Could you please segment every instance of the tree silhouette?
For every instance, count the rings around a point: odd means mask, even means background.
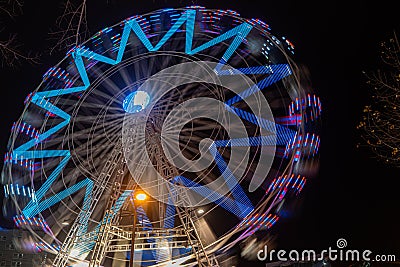
[[[362,118],[356,128],[360,130],[363,141],[362,146],[368,146],[377,158],[390,165],[400,167],[400,45],[395,32],[393,37],[388,40],[381,43],[381,55],[382,67],[369,73],[364,72],[367,81],[367,85],[372,91],[372,103],[364,107]]]
[[[75,1],[69,0],[64,4],[64,10],[62,15],[57,19],[56,24],[56,28],[50,33],[51,39],[55,40],[55,45],[50,49],[50,53],[56,50],[63,50],[71,48],[73,46],[77,46],[89,37],[89,32],[87,24],[87,7],[86,0],[79,0]]]
[[[7,36],[0,36],[0,53],[1,67],[14,67],[22,61],[27,61],[33,63],[38,63],[38,55],[32,55],[32,53],[27,53],[20,49],[22,45],[18,40],[16,33],[8,34],[6,32]],[[0,14],[3,18],[3,15],[11,19],[15,19],[17,16],[22,14],[23,1],[19,0],[8,0],[6,1],[0,1]],[[0,24],[4,24],[4,21],[0,21]],[[3,28],[5,27],[1,25]],[[0,31],[1,32],[5,31]]]
[[[87,27],[86,12],[86,0],[67,0],[63,6],[63,11],[62,13],[55,22],[55,26],[52,31],[49,31],[50,39],[46,46],[49,47],[49,53],[54,52],[56,50],[63,50],[65,51],[79,44],[89,36],[89,32]],[[23,62],[35,63],[39,63],[39,55],[29,52],[29,49],[23,47],[23,45],[18,39],[18,33],[11,33],[7,30],[3,31],[0,31],[0,55],[1,67],[15,67]],[[24,4],[22,0],[0,0],[0,14],[2,19],[0,22],[2,29],[7,29],[6,17],[14,22],[18,16],[23,15],[23,10]]]

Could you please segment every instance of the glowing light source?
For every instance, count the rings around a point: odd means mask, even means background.
[[[137,195],[136,193],[135,199],[140,201],[144,201],[147,197],[148,196],[144,193],[138,193]]]
[[[150,101],[150,97],[148,93],[144,91],[136,91],[131,93],[127,96],[126,97],[123,102],[123,109],[128,113],[136,113],[141,111],[146,108]]]
[[[197,210],[198,215],[199,214],[203,214],[204,212],[204,210],[200,208],[200,209]]]
[[[65,226],[69,225],[69,222],[65,221],[61,223],[61,224]]]

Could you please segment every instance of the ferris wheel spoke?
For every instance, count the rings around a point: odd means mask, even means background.
[[[177,129],[176,124],[180,125],[183,118],[182,118],[178,116],[169,116],[167,121],[164,124],[165,132],[177,131],[186,132],[190,132],[190,131],[194,132],[197,130],[201,131],[206,130],[214,129],[216,128],[220,128],[220,125],[216,122],[212,121],[212,122],[206,120],[196,119],[194,122],[193,120],[189,120],[190,117],[186,117],[185,119],[186,121],[187,119],[188,123],[191,123],[192,127],[186,127],[182,129]]]
[[[115,73],[105,73],[101,70],[98,68],[93,68],[92,71],[95,76],[101,78],[101,86],[107,88],[107,93],[111,94],[110,95],[110,96],[114,96],[118,95],[121,91],[121,86],[119,86],[114,82],[112,78]],[[105,95],[99,90],[97,90],[98,96],[101,96],[105,98],[103,99],[107,99]]]
[[[119,68],[121,69],[118,69],[119,74],[122,79],[123,83],[124,84],[129,85],[133,84],[135,80],[134,80],[130,74],[127,69],[123,68]],[[142,77],[140,76],[134,76],[137,77]],[[122,104],[122,101],[121,103],[118,104]],[[119,90],[120,92],[120,89]]]
[[[79,130],[76,130],[72,133],[76,136],[79,136],[91,133],[92,132],[98,131],[107,133],[110,130],[117,128],[122,129],[121,124],[124,120],[119,116],[115,116],[115,120],[109,119],[114,116],[112,116],[105,120],[106,119],[92,118],[96,120],[84,119],[80,120],[76,122],[73,122],[77,125],[73,125]]]
[[[189,133],[193,132],[209,130],[214,129],[215,131],[215,127],[216,127],[220,126],[217,124],[213,124],[205,123],[201,126],[194,127],[182,129],[181,132],[182,133]],[[195,122],[197,123],[195,124],[201,124],[199,123]]]
[[[73,122],[76,123],[82,123],[93,124],[93,122],[98,121],[106,122],[111,124],[113,123],[117,124],[123,122],[125,115],[121,114],[106,114],[108,115],[100,116],[99,115],[93,116],[82,116],[75,118]],[[101,127],[101,124],[98,124],[93,127]]]
[[[92,143],[103,139],[108,136],[113,136],[120,131],[121,127],[120,125],[113,123],[108,124],[110,125],[104,125],[95,127],[88,129],[83,129],[74,133],[73,137],[70,138],[71,141],[77,142],[80,140],[84,142],[88,140],[88,138],[91,138],[93,132],[96,132],[96,130],[101,130],[101,132],[97,134],[95,138],[91,139],[90,139]],[[65,141],[65,138],[62,136],[58,136],[60,137],[55,137],[51,139],[51,143],[56,143]],[[82,143],[78,144],[82,146]]]

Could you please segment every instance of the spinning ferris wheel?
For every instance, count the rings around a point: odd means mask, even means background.
[[[195,266],[220,266],[220,257],[236,244],[255,232],[269,230],[278,220],[284,203],[300,193],[312,169],[317,165],[319,144],[318,123],[321,111],[321,101],[299,80],[299,71],[292,60],[293,44],[285,38],[272,35],[269,26],[261,20],[241,18],[236,12],[229,10],[209,10],[195,5],[187,8],[158,10],[148,14],[134,16],[100,31],[84,43],[71,49],[60,63],[46,72],[39,87],[26,98],[24,112],[13,126],[2,174],[5,197],[3,212],[17,227],[27,230],[23,246],[36,252],[47,251],[50,255],[47,260],[54,266],[72,266],[80,264],[91,266],[165,266],[170,265]]]

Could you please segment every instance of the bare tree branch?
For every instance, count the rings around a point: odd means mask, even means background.
[[[22,46],[17,40],[17,34],[8,34],[10,35],[0,40],[0,53],[1,67],[15,67],[23,61],[31,63],[38,63],[39,55],[31,55],[31,53],[27,53],[23,52],[20,48]],[[9,18],[13,19],[17,16],[22,14],[23,1],[19,0],[9,0],[5,1],[0,1],[0,13],[6,14]],[[4,29],[0,31],[0,32],[4,32]]]
[[[363,111],[364,115],[357,127],[361,132],[361,136],[369,148],[373,151],[377,158],[391,165],[400,167],[400,45],[395,33],[393,37],[388,41],[381,44],[382,49],[381,54],[381,59],[385,66],[385,70],[377,70],[370,73],[365,73],[367,80],[367,84],[372,90],[372,97],[373,103],[366,106]]]
[[[19,64],[23,61],[36,64],[39,63],[39,55],[32,55],[28,53],[28,54],[23,53],[19,48],[20,46],[16,40],[16,35],[12,35],[8,40],[4,41],[0,41],[0,49],[1,67],[5,67],[6,66],[10,67],[14,67]]]
[[[23,1],[19,0],[9,0],[5,1],[4,0],[0,1],[0,13],[5,13],[8,17],[13,18],[18,15],[22,13]]]
[[[55,52],[53,51],[57,50],[67,49],[73,46],[77,46],[78,45],[89,36],[89,31],[87,25],[87,18],[86,14],[87,10],[86,0],[80,0],[76,6],[72,1],[73,0],[68,0],[65,5],[63,14],[57,19],[56,24],[58,29],[50,33],[51,39],[56,40],[56,44],[51,48],[50,53]]]

